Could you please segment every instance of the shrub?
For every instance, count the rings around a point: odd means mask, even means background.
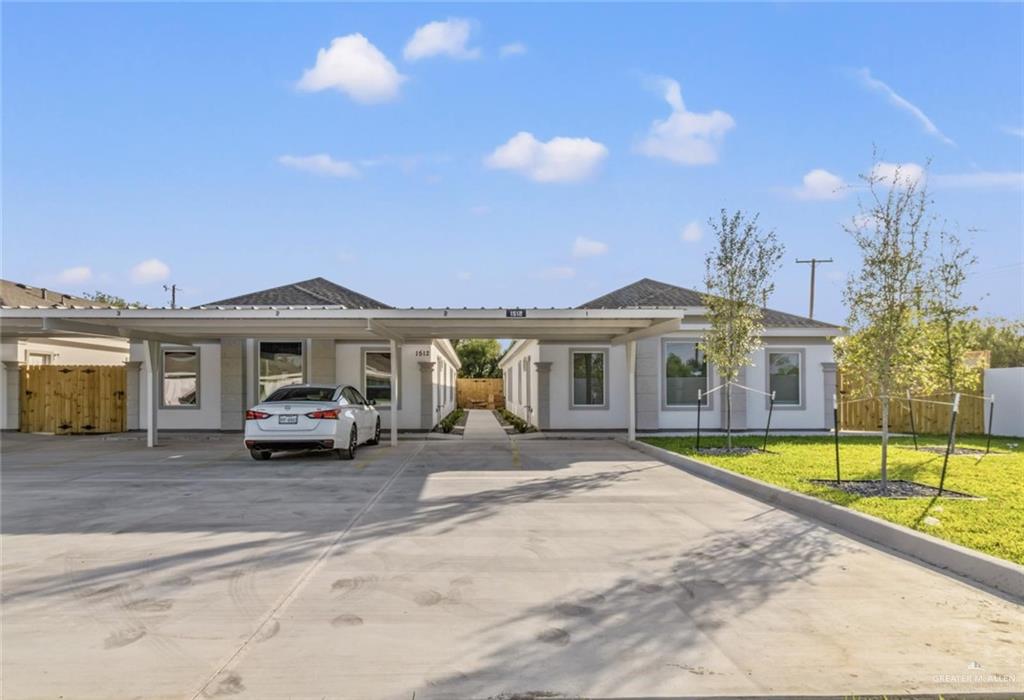
[[[465,411],[461,408],[457,408],[451,412],[439,422],[438,427],[442,433],[451,433],[453,429],[459,420],[464,415]]]
[[[524,420],[513,413],[504,408],[498,409],[498,410],[503,419],[508,423],[512,425],[517,432],[524,433],[534,430],[534,428]]]

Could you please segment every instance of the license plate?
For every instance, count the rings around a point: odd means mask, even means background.
[[[298,415],[279,415],[279,424],[297,424]]]

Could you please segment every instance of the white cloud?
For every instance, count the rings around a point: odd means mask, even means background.
[[[922,166],[914,163],[897,163],[879,162],[874,165],[870,175],[872,179],[883,185],[894,185],[900,187],[921,183],[925,176],[925,172]]]
[[[460,281],[470,281],[472,278],[472,273],[467,271],[461,271],[456,274],[456,278]]]
[[[841,177],[823,169],[813,169],[803,176],[802,185],[794,189],[794,193],[798,198],[808,200],[827,200],[840,199],[846,194],[844,181]]]
[[[576,271],[573,267],[567,266],[555,266],[540,270],[536,275],[542,279],[555,280],[569,279],[575,277]]]
[[[62,284],[77,284],[85,282],[92,278],[92,270],[87,266],[75,266],[61,271],[57,276],[57,281]]]
[[[572,257],[579,258],[592,257],[604,254],[608,252],[609,247],[606,243],[590,239],[583,236],[578,236],[574,242],[572,252]]]
[[[602,144],[587,138],[556,137],[546,142],[539,141],[530,132],[521,132],[494,150],[484,161],[486,166],[495,169],[515,170],[538,182],[567,182],[581,180],[591,175],[608,153],[608,149]]]
[[[1002,128],[1002,131],[1010,135],[1015,136],[1020,138],[1024,138],[1024,127],[1014,127],[1006,126]]]
[[[170,269],[168,265],[156,258],[152,258],[143,261],[131,268],[130,275],[131,279],[134,283],[141,284],[156,282],[164,280],[168,278],[170,274]]]
[[[359,170],[350,162],[336,160],[326,154],[314,154],[316,155],[301,156],[283,155],[278,158],[278,162],[283,166],[315,174],[333,177],[353,178],[359,176]]]
[[[406,78],[397,71],[393,64],[364,35],[356,33],[333,39],[329,48],[318,51],[315,65],[304,73],[297,86],[301,90],[313,92],[329,89],[335,89],[348,95],[355,101],[368,104],[388,101],[397,97],[400,85]]]
[[[472,28],[469,19],[451,18],[444,21],[434,21],[418,28],[405,46],[403,55],[406,60],[413,61],[430,57],[444,55],[459,59],[474,59],[480,56],[480,48],[467,48]]]
[[[698,221],[694,220],[684,226],[680,234],[680,239],[685,242],[691,243],[700,241],[703,236],[703,230]]]
[[[664,98],[672,108],[672,113],[667,119],[654,121],[647,135],[635,148],[640,153],[651,157],[664,158],[683,165],[703,165],[715,163],[718,159],[718,151],[726,133],[735,127],[735,122],[731,115],[719,110],[706,113],[691,112],[686,110],[682,97],[679,83],[673,79],[661,78],[655,83],[663,92]]]
[[[971,189],[1020,188],[1024,187],[1024,173],[1016,171],[993,172],[985,171],[937,175],[933,176],[932,181],[937,187]]]
[[[930,118],[918,107],[897,93],[886,83],[873,77],[867,68],[863,68],[855,72],[863,84],[870,89],[885,95],[894,106],[911,114],[921,125],[927,133],[937,138],[948,145],[955,145],[953,141],[942,133]]]
[[[500,57],[507,57],[521,55],[527,53],[527,48],[525,44],[521,42],[513,42],[501,46],[499,50]]]

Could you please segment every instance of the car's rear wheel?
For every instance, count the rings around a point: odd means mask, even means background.
[[[267,450],[255,449],[250,449],[250,453],[251,457],[255,460],[269,460],[271,457],[271,451]]]
[[[357,431],[355,425],[353,425],[350,432],[349,443],[347,448],[337,449],[336,452],[339,459],[349,460],[354,459],[357,447],[358,441]]]
[[[380,441],[381,427],[380,417],[378,417],[376,421],[374,432],[372,439],[367,442],[368,445],[378,445]]]

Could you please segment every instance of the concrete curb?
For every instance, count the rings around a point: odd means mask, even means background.
[[[1024,567],[940,539],[885,520],[745,476],[642,442],[624,440],[630,447],[700,477],[761,501],[801,515],[807,516],[967,580],[998,591],[1020,601],[1024,601]]]

